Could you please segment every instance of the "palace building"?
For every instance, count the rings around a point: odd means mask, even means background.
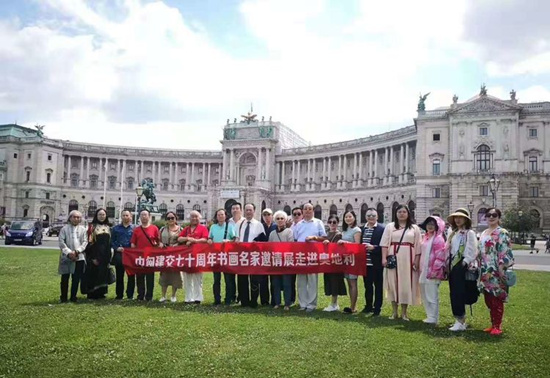
[[[331,212],[341,216],[346,209],[352,208],[364,222],[367,207],[377,208],[381,222],[391,221],[393,209],[400,203],[408,204],[419,222],[431,213],[446,216],[458,207],[470,208],[475,226],[482,228],[485,223],[483,210],[492,205],[494,192],[497,206],[504,209],[517,204],[530,211],[539,221],[538,232],[550,232],[550,102],[519,103],[513,90],[510,99],[504,100],[491,96],[483,86],[480,94],[461,104],[455,96],[450,106],[426,111],[420,106],[413,124],[391,132],[337,143],[309,146],[305,140],[280,122],[261,119],[250,113],[242,121],[226,122],[220,151],[205,151],[156,149],[94,144],[50,139],[37,130],[15,125],[0,125],[0,219],[39,218],[46,223],[65,220],[71,210],[78,209],[90,218],[104,203],[110,218],[116,218],[120,208],[134,210],[136,202],[136,188],[143,178],[154,181],[159,212],[174,211],[183,219],[194,208],[210,219],[217,208],[230,206],[234,201],[255,203],[259,208],[285,209],[290,214],[290,209],[309,201],[315,206],[315,216],[325,221]],[[500,185],[492,192],[491,179]],[[104,197],[104,181],[107,189]]]

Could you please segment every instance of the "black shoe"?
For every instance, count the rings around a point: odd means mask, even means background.
[[[118,300],[122,300],[124,298],[122,296],[118,296],[114,299]]]
[[[375,317],[380,316],[380,312],[373,312],[372,315],[372,317]]]
[[[77,298],[76,297],[72,297],[71,299],[70,297],[70,302],[76,303],[77,302]]]
[[[257,308],[258,306],[258,304],[256,303],[251,303],[250,302],[249,307],[253,308]]]
[[[60,303],[67,303],[68,302],[67,298],[60,298]]]
[[[347,314],[351,314],[352,313],[352,309],[349,307],[345,307],[343,311],[343,312]]]
[[[373,311],[373,309],[368,307],[364,307],[364,308],[361,312],[366,314],[374,312]]]

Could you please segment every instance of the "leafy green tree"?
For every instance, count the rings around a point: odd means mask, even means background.
[[[537,220],[536,219],[527,208],[520,206],[516,204],[505,211],[502,218],[502,226],[511,232],[521,235],[522,234],[527,234],[535,228]]]

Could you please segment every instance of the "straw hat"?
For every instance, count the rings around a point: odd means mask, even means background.
[[[472,221],[470,217],[470,214],[468,210],[463,208],[459,208],[453,213],[448,216],[447,221],[451,224],[452,228],[457,228],[456,224],[454,220],[455,217],[462,217],[466,219],[467,228],[471,228]]]

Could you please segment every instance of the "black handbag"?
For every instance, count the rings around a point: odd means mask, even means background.
[[[110,285],[116,282],[116,274],[115,269],[113,266],[109,266],[109,272],[108,281],[108,285]]]
[[[386,268],[389,269],[396,269],[397,267],[397,254],[400,248],[406,229],[404,229],[397,248],[393,255],[391,255],[387,256],[386,263]]]

